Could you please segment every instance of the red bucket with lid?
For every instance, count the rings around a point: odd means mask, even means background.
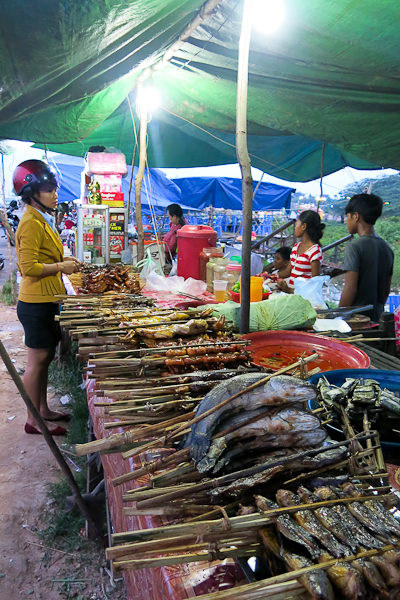
[[[177,231],[177,236],[178,240],[177,251],[178,256],[177,263],[177,272],[178,276],[182,276],[186,279],[190,277],[200,280],[200,263],[199,256],[203,249],[207,247],[215,247],[217,240],[217,232],[208,226],[198,225],[185,225]]]

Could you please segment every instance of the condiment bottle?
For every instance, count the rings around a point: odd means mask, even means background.
[[[214,267],[214,281],[222,279],[222,275],[225,273],[227,264],[229,263],[229,259],[219,258],[217,258],[216,263]]]
[[[211,256],[218,257],[223,257],[221,249],[216,247],[208,247],[203,249],[199,256],[199,263],[200,279],[207,282],[207,275],[206,266]]]
[[[239,279],[241,274],[241,267],[238,263],[232,264],[233,263],[226,265],[226,270],[224,274],[223,272],[222,278],[228,281],[228,288],[226,289],[230,290],[233,286]]]
[[[214,268],[216,265],[217,257],[210,256],[210,257],[206,265],[206,275],[207,291],[211,292],[212,294],[213,290],[214,272]]]

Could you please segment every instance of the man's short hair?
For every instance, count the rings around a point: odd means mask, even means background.
[[[345,213],[352,215],[357,212],[367,224],[374,225],[377,220],[382,214],[383,202],[381,198],[374,194],[360,193],[352,196],[345,209]]]

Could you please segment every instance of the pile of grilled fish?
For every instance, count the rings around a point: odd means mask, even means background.
[[[314,510],[308,509],[273,517],[278,537],[270,530],[261,531],[261,537],[267,548],[282,559],[288,570],[294,570],[335,559],[342,559],[367,550],[380,549],[389,544],[400,544],[400,524],[377,496],[374,500],[363,501],[364,492],[355,487],[352,483],[347,482],[339,487],[323,486],[314,488],[314,492],[304,487],[300,487],[296,494],[281,488],[276,495],[277,503],[260,496],[255,497],[257,508],[261,513],[281,508],[349,497],[360,498],[360,501],[320,507]],[[374,556],[335,563],[325,570],[311,571],[299,578],[313,600],[332,600],[336,597],[348,600],[355,600],[363,598],[390,598],[395,596],[389,594],[389,589],[400,585],[400,545],[399,548],[383,552]]]
[[[376,429],[385,434],[385,439],[393,438],[393,441],[399,441],[398,437],[393,436],[393,427],[400,416],[400,398],[393,392],[386,389],[382,389],[377,381],[372,379],[361,379],[347,378],[344,384],[340,387],[330,384],[325,378],[321,378],[318,383],[318,401],[323,404],[329,414],[333,419],[334,423],[340,424],[340,416],[343,408],[348,416],[351,423],[357,426],[361,426],[365,410],[368,414],[368,419]]]
[[[218,472],[240,454],[247,455],[254,450],[259,453],[262,448],[298,448],[320,445],[326,437],[326,431],[321,426],[319,418],[303,408],[303,403],[316,398],[316,388],[308,382],[289,376],[278,376],[247,392],[248,387],[265,378],[265,373],[242,374],[222,382],[211,390],[200,403],[197,412],[198,416],[219,405],[242,390],[239,396],[221,407],[195,424],[186,439],[183,447],[190,447],[191,455],[197,464],[197,468],[202,474],[209,471]],[[217,437],[221,432],[228,432],[221,436]]]

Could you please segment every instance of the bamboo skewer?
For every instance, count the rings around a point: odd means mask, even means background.
[[[190,428],[195,424],[206,417],[207,417],[243,394],[247,393],[255,389],[268,382],[271,378],[288,372],[298,367],[302,364],[306,364],[315,360],[318,358],[318,354],[315,353],[308,357],[300,360],[287,367],[283,368],[240,391],[234,394],[219,404],[206,411],[202,414],[196,417],[188,423],[177,428],[177,430],[173,432],[175,435],[181,432],[183,428]]]
[[[117,546],[107,549],[107,559],[113,559],[113,551],[117,548],[124,548],[125,553],[129,552],[130,544],[133,548],[136,542],[148,540],[162,539],[165,537],[174,537],[180,535],[190,535],[196,538],[199,535],[211,533],[226,532],[226,525],[223,519],[185,523],[174,525],[164,526],[157,528],[113,534],[112,537],[113,541],[122,544],[128,544],[123,546]],[[376,495],[367,496],[351,497],[341,499],[327,500],[288,507],[283,507],[269,511],[265,511],[260,514],[255,514],[233,517],[229,519],[230,531],[236,532],[243,529],[248,530],[255,527],[263,527],[272,523],[271,519],[286,514],[291,514],[299,511],[308,510],[315,510],[319,508],[333,506],[340,504],[348,504],[354,502],[364,502],[377,499]],[[381,497],[381,500],[395,504],[398,498],[393,494],[389,494]]]

